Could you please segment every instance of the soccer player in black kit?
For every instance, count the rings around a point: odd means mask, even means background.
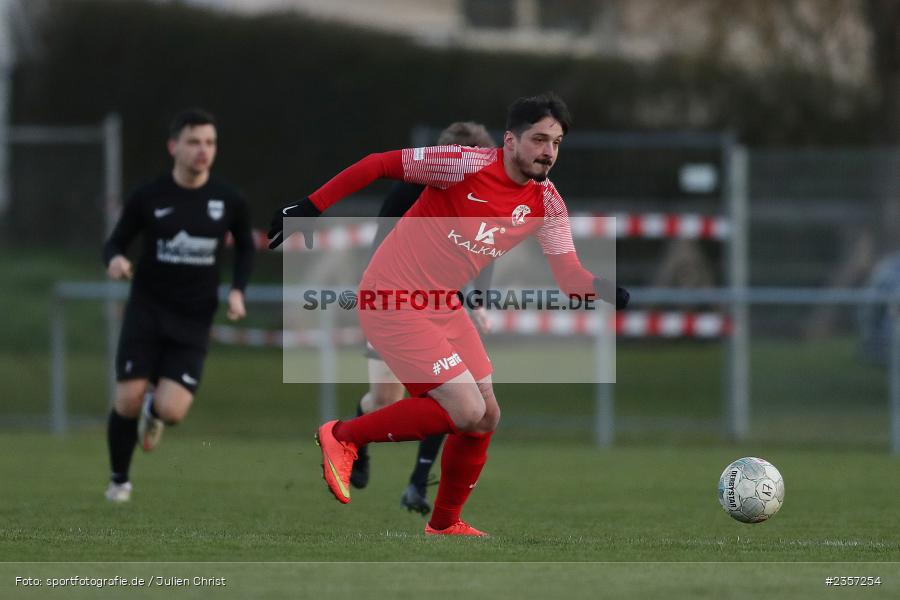
[[[111,279],[133,279],[124,317],[116,357],[117,388],[108,424],[108,444],[112,475],[105,497],[112,502],[130,501],[132,486],[129,479],[129,465],[138,438],[145,452],[154,449],[165,425],[178,423],[186,416],[201,379],[213,317],[218,305],[219,265],[226,236],[230,232],[236,244],[232,284],[228,297],[227,318],[235,320],[245,317],[244,292],[252,269],[254,249],[248,204],[235,189],[209,176],[216,153],[217,134],[214,116],[200,110],[189,110],[178,115],[171,124],[167,146],[174,163],[173,170],[132,192],[113,231],[103,248],[103,259]],[[128,245],[139,234],[143,236],[141,254],[135,272],[125,255]]]
[[[360,401],[357,411],[358,416],[376,410],[400,400],[404,394],[404,387],[370,344],[366,344],[370,388]],[[427,488],[430,471],[444,439],[445,435],[435,435],[420,441],[415,464],[408,485],[401,496],[401,506],[411,511],[426,515],[431,511],[431,505],[427,498]],[[425,186],[402,182],[394,184],[385,199],[379,212],[378,227],[372,247],[373,254],[399,219],[406,213],[419,197]],[[492,147],[497,146],[484,126],[473,122],[454,122],[443,131],[437,141],[438,145],[458,144],[464,146]],[[359,489],[366,487],[369,481],[370,459],[367,446],[361,446],[350,476],[350,484]],[[485,290],[489,288],[493,270],[493,262],[483,270],[472,284],[475,289]],[[484,308],[477,308],[471,311],[473,322],[481,332],[486,331],[488,324]]]

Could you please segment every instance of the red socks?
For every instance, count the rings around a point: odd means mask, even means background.
[[[432,435],[456,432],[455,425],[446,410],[436,401],[428,397],[415,397],[403,399],[383,408],[347,421],[340,421],[334,426],[333,433],[338,441],[354,443],[357,447],[373,442],[421,440]]]
[[[461,433],[448,436],[441,459],[441,478],[432,516],[429,523],[433,529],[444,529],[459,521],[463,504],[465,503],[476,483],[487,458],[487,451],[492,435],[492,433]]]
[[[420,440],[433,435],[449,433],[441,460],[441,479],[430,524],[434,529],[445,529],[460,520],[462,507],[471,493],[486,461],[492,433],[458,433],[448,413],[438,402],[428,397],[407,398],[368,414],[346,421],[340,421],[334,427],[333,432],[336,440],[353,443],[358,447],[373,442]]]

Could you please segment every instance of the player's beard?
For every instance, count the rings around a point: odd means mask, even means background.
[[[534,161],[528,161],[524,159],[518,154],[516,154],[515,161],[517,168],[527,177],[539,183],[544,181],[547,179],[549,172],[549,168],[553,165],[548,165]],[[546,171],[541,168],[545,166],[548,167]]]

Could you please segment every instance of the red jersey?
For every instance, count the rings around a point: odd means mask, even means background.
[[[403,216],[372,258],[365,278],[411,289],[458,289],[476,276],[485,265],[506,253],[526,238],[536,236],[561,288],[569,294],[593,293],[593,275],[582,267],[576,256],[565,202],[550,181],[518,183],[509,178],[504,168],[502,149],[438,146],[373,154],[346,169],[309,197],[321,211],[382,176],[428,186],[408,212]]]

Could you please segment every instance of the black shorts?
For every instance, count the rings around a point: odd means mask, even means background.
[[[151,301],[132,296],[127,303],[118,345],[116,360],[117,381],[136,379],[148,379],[155,383],[163,377],[173,380],[195,393],[199,385],[209,344],[212,315],[188,316],[174,312]]]

